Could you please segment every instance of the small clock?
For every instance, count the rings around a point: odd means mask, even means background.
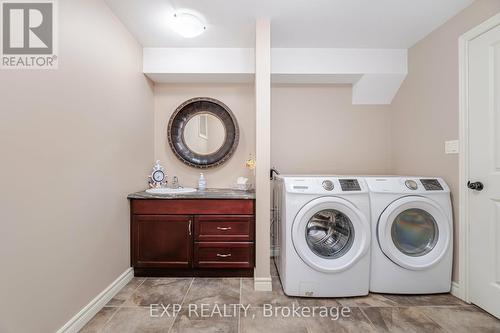
[[[167,183],[166,178],[167,178],[164,167],[160,165],[160,161],[156,161],[156,162],[150,175],[148,176],[149,180],[149,187],[152,188],[156,188],[165,187]]]
[[[155,182],[161,183],[165,179],[165,175],[163,171],[161,170],[156,170],[155,172],[154,170],[152,177]]]

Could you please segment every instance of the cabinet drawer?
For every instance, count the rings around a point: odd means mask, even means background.
[[[180,214],[193,215],[216,214],[254,214],[254,200],[246,199],[168,199],[164,200],[154,199],[133,199],[131,202],[131,208],[132,214],[151,214],[155,215],[160,214]]]
[[[254,240],[254,216],[252,215],[247,216],[227,215],[213,215],[209,216],[195,216],[195,240],[200,241],[225,241],[246,242]]]
[[[242,242],[225,243],[223,242],[218,243],[212,242],[196,242],[194,246],[194,263],[195,267],[206,268],[250,268],[254,267],[254,243]]]

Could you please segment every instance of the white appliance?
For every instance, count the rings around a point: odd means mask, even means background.
[[[384,293],[415,294],[440,293],[449,292],[451,288],[453,233],[450,191],[446,183],[441,178],[421,177],[367,177],[366,181],[370,191],[372,227],[371,271],[370,276],[370,291]]]
[[[292,296],[321,297],[341,297],[367,295],[369,288],[370,247],[369,199],[367,186],[363,178],[349,177],[309,176],[277,176],[274,186],[277,213],[275,217],[275,245],[278,253],[275,260],[285,294]]]

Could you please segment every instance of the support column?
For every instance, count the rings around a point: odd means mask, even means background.
[[[255,290],[264,291],[272,291],[272,282],[270,274],[270,210],[271,194],[269,174],[270,166],[270,157],[271,143],[270,139],[271,117],[271,53],[270,30],[270,19],[261,18],[256,21],[255,67],[256,129],[256,178],[255,182],[256,186],[256,264],[254,278],[254,286]]]

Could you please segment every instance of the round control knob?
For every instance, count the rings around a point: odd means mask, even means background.
[[[323,188],[328,191],[332,191],[334,189],[334,185],[332,181],[328,180],[324,180],[322,183]]]
[[[418,185],[416,181],[412,180],[406,180],[405,183],[406,187],[411,190],[416,190],[418,189]]]

